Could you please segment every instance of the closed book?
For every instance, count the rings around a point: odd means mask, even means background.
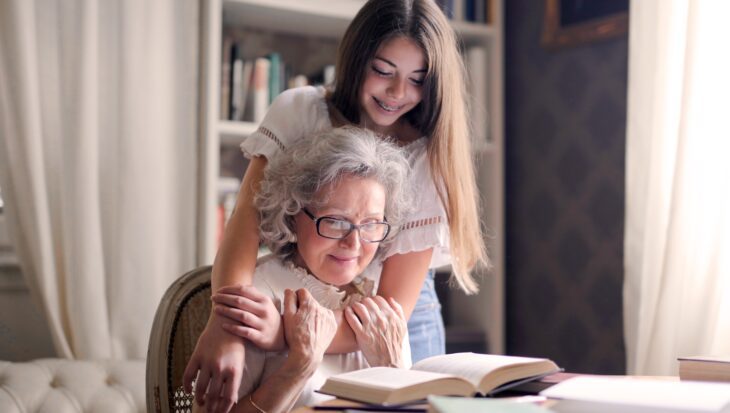
[[[541,377],[560,370],[550,359],[470,353],[456,353],[430,357],[416,363],[409,369],[401,369],[385,367],[377,367],[339,374],[328,378],[320,390],[320,392],[346,399],[381,405],[393,405],[422,400],[431,395],[446,395],[469,396],[478,394],[491,395],[520,382]]]
[[[730,382],[730,356],[693,356],[689,357],[682,357],[678,358],[679,366],[679,375],[681,380],[717,381],[726,382]]]

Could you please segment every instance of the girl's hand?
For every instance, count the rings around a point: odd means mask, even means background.
[[[369,364],[375,366],[404,367],[402,356],[402,345],[407,329],[406,317],[400,304],[391,297],[387,300],[380,296],[365,297],[361,302],[348,306],[345,311],[345,318],[355,334],[359,346]]]
[[[194,351],[187,365],[183,375],[183,385],[186,393],[193,393],[193,382],[196,378],[194,395],[197,404],[204,406],[206,412],[227,413],[238,399],[238,391],[242,376],[245,357],[245,347],[242,340],[224,331],[221,327],[222,317],[213,314],[198,340]]]
[[[246,339],[261,349],[269,351],[282,351],[286,349],[286,345],[280,313],[269,296],[261,293],[254,286],[229,286],[219,289],[211,298],[217,304],[214,308],[215,313],[236,323],[225,323],[221,326],[228,332],[242,338]]]
[[[312,374],[321,361],[326,350],[336,333],[338,326],[333,312],[321,306],[306,289],[300,289],[295,292],[291,290],[285,290],[284,313],[284,327],[286,339],[289,347],[289,358],[294,358]]]

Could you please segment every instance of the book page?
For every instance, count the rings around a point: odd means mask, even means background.
[[[463,377],[477,387],[484,376],[500,368],[542,361],[545,359],[472,353],[456,353],[432,357],[420,361],[412,366],[412,370],[418,370],[443,373]]]
[[[450,375],[425,371],[418,371],[384,367],[373,367],[375,368],[364,369],[336,375],[336,376],[329,378],[333,381],[358,385],[366,387],[391,390],[397,389],[434,380],[454,377]]]

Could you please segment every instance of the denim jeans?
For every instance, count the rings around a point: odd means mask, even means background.
[[[425,280],[416,305],[408,323],[409,338],[413,363],[428,357],[445,353],[445,337],[443,320],[441,312],[441,306],[435,290],[434,281],[435,270],[429,270]]]

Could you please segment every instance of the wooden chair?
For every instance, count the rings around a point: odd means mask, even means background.
[[[185,274],[171,285],[162,297],[154,319],[149,344],[146,365],[146,399],[148,412],[191,412],[193,404],[193,396],[184,392],[182,385],[182,376],[187,363],[195,347],[198,338],[205,326],[210,315],[211,303],[211,266],[205,266],[193,270]]]

